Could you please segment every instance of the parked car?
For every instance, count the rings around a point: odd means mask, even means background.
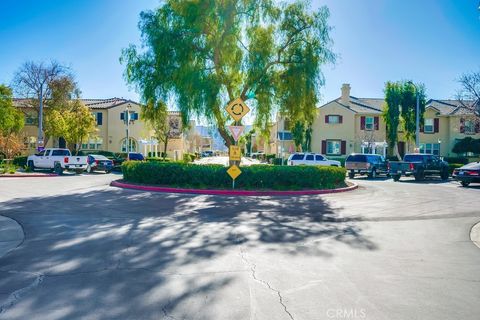
[[[444,161],[438,156],[430,154],[413,153],[413,154],[405,154],[403,161],[392,161],[389,163],[390,167],[390,175],[393,177],[394,181],[399,181],[400,177],[413,175],[416,181],[421,181],[427,176],[439,176],[443,180],[447,180],[449,176],[449,170],[448,163]]]
[[[480,183],[480,162],[473,162],[456,169],[455,169],[453,173],[453,177],[458,181],[460,182],[463,187],[467,187],[472,183]]]
[[[387,175],[388,177],[388,161],[383,156],[375,154],[355,154],[355,153],[348,156],[345,161],[345,167],[348,172],[349,179],[353,179],[357,174],[362,175],[367,175],[368,178],[375,179],[378,174]]]
[[[214,156],[214,152],[212,151],[204,151],[201,153],[201,157],[210,157]]]
[[[70,150],[66,149],[58,148],[48,148],[36,153],[38,154],[30,155],[27,159],[27,166],[33,171],[38,168],[39,169],[49,169],[60,175],[66,170],[74,171],[77,173],[82,173],[87,167],[87,156],[72,156]]]
[[[127,160],[130,161],[144,161],[145,159],[143,155],[141,153],[129,152],[127,156]]]
[[[324,156],[320,154],[312,153],[295,153],[290,155],[287,161],[287,165],[311,165],[330,166],[334,166],[341,167],[341,162],[334,160],[329,160]]]
[[[106,173],[110,173],[113,169],[114,166],[113,161],[102,155],[97,155],[93,154],[89,155],[88,154],[87,162],[87,166],[86,170],[89,174],[95,171],[105,171]]]

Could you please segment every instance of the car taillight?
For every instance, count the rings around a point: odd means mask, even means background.
[[[95,160],[95,164],[98,165],[99,163],[99,161],[97,160]]]
[[[64,163],[68,163],[69,162],[69,158],[68,157],[64,157]]]
[[[409,164],[409,168],[412,172],[414,170],[414,166],[413,163],[411,163]]]
[[[479,176],[480,174],[478,171],[466,171],[465,173],[468,175],[475,176]]]

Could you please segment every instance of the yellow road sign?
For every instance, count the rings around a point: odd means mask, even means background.
[[[240,146],[232,145],[229,148],[229,157],[230,161],[241,161],[241,153]]]
[[[227,171],[227,172],[234,181],[241,173],[241,171],[239,167],[235,165],[232,165]]]
[[[232,117],[235,121],[238,121],[244,117],[250,110],[248,106],[247,106],[241,98],[237,98],[231,102],[227,105],[226,110]]]

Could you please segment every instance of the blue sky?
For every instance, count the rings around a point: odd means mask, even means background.
[[[340,55],[336,65],[323,67],[327,85],[322,90],[323,102],[338,97],[342,83],[351,83],[352,95],[360,97],[382,97],[384,83],[388,80],[411,79],[425,84],[430,98],[453,98],[458,88],[456,80],[463,72],[480,70],[480,14],[478,0],[384,0],[312,0],[312,6],[328,5],[331,12],[330,23],[333,27],[334,51]],[[122,48],[131,43],[140,43],[140,34],[137,27],[139,12],[159,6],[159,0],[118,1],[114,0],[42,0],[0,0],[0,82],[9,84],[15,71],[26,59],[35,61],[54,59],[71,67],[75,73],[85,98],[123,97],[138,100],[138,95],[126,85],[122,76],[123,67],[118,60]]]

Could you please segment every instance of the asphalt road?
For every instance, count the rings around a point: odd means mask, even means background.
[[[107,184],[117,176],[100,174],[71,177],[0,179],[0,213],[19,221],[27,237],[21,245],[0,259],[0,319],[339,319],[480,319],[480,250],[470,239],[470,228],[480,220],[480,188],[463,189],[453,182],[432,181],[427,183],[356,180],[361,187],[353,192],[320,196],[231,198],[210,196],[159,194],[112,188]]]

